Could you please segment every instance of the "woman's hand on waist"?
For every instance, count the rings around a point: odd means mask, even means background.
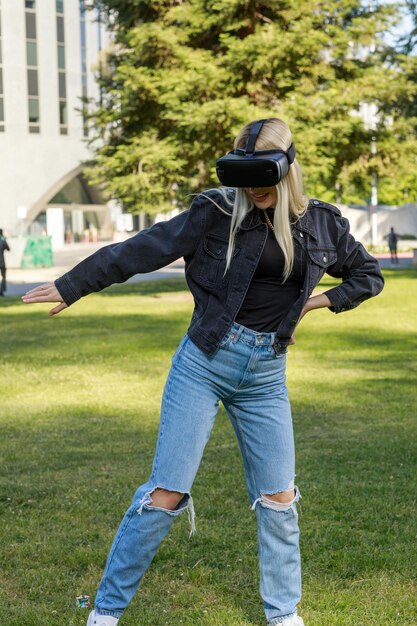
[[[297,327],[302,319],[306,314],[312,310],[322,308],[326,308],[332,306],[332,304],[328,297],[324,294],[318,294],[320,295],[313,296],[309,298],[303,308],[296,327]],[[295,330],[290,340],[289,345],[295,344]]]

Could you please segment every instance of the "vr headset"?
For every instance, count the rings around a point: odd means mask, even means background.
[[[295,160],[295,148],[293,143],[287,151],[276,149],[255,151],[256,141],[263,124],[269,120],[264,119],[253,123],[250,132],[245,149],[236,149],[217,160],[216,167],[217,176],[222,184],[229,187],[271,187],[277,184],[287,175],[290,164]]]

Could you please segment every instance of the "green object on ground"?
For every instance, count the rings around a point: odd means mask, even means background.
[[[51,241],[51,236],[41,236],[35,237],[31,236],[27,240],[21,264],[21,269],[44,267],[53,267],[53,257]]]
[[[51,319],[46,316],[53,304],[23,305],[19,297],[2,298],[0,309],[0,340],[1,398],[0,421],[0,626],[85,626],[86,614],[75,605],[76,596],[95,593],[116,528],[138,485],[149,477],[158,429],[161,395],[173,352],[187,328],[194,303],[183,278],[117,286],[89,296]],[[336,315],[325,309],[307,313],[296,332],[296,344],[288,352],[288,384],[295,426],[297,483],[302,495],[299,518],[304,579],[300,612],[307,626],[412,626],[417,612],[415,539],[417,532],[415,497],[417,490],[416,358],[417,321],[413,315],[417,292],[417,270],[384,270],[387,282],[383,293],[352,311]],[[263,626],[265,622],[258,590],[256,524],[247,498],[240,452],[231,426],[222,407],[193,488],[198,530],[190,542],[188,516],[181,516],[163,543],[123,621],[123,626]],[[338,282],[326,276],[317,291],[327,290]]]

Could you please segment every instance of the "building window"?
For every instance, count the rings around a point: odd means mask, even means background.
[[[39,124],[39,101],[38,99],[30,98],[28,102],[29,104],[29,123],[34,124]]]
[[[58,45],[58,68],[62,70],[65,70],[65,47],[62,45]]]
[[[28,69],[27,72],[28,92],[28,96],[39,96],[38,85],[38,71],[33,69]]]
[[[67,106],[66,102],[62,101],[61,101],[59,105],[60,119],[60,125],[67,126]]]
[[[39,93],[38,63],[37,46],[36,2],[37,0],[24,0],[25,8],[26,40],[27,79],[28,107],[28,120],[30,133],[40,133],[40,116]]]
[[[30,67],[37,67],[37,46],[36,42],[28,41],[26,42],[27,62],[27,66]]]
[[[4,123],[4,97],[2,96],[0,96],[0,132],[4,132],[5,128]]]
[[[87,110],[88,102],[88,94],[87,71],[87,41],[86,32],[85,9],[84,0],[80,0],[80,28],[81,50],[81,76],[82,98],[83,136],[88,138],[88,108]]]
[[[65,42],[64,31],[64,18],[61,16],[57,16],[57,40],[60,44]]]
[[[58,78],[58,96],[59,118],[60,134],[64,135],[68,134],[67,98],[66,79],[66,65],[65,42],[64,6],[64,0],[56,0],[56,9],[57,39],[57,56]]]
[[[29,39],[36,40],[37,38],[36,19],[36,13],[31,11],[27,10],[25,15],[26,29],[26,38]]]
[[[66,79],[65,72],[59,72],[58,78],[59,80],[59,96],[60,100],[65,100],[66,98]]]

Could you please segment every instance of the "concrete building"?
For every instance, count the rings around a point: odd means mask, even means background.
[[[0,198],[0,226],[10,235],[45,232],[52,235],[54,248],[62,246],[67,232],[77,239],[90,228],[94,232],[105,231],[109,224],[109,208],[105,206],[98,189],[89,186],[83,175],[81,163],[91,156],[86,144],[89,130],[82,113],[82,97],[97,99],[99,95],[93,72],[98,68],[100,50],[108,45],[109,36],[99,10],[85,12],[84,0],[0,0],[0,167],[2,180]]]

